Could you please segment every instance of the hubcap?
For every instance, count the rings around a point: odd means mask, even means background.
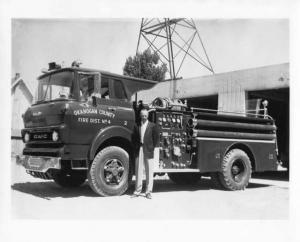
[[[110,159],[106,161],[104,167],[104,174],[105,182],[110,185],[115,184],[119,184],[121,181],[123,177],[124,172],[124,168],[122,163],[120,160],[116,159]]]
[[[242,160],[238,159],[239,160],[235,160],[232,165],[231,170],[231,174],[233,179],[237,182],[241,182],[241,180],[242,180],[245,173],[245,166]]]

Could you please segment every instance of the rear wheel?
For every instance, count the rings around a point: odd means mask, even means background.
[[[131,173],[129,173],[129,156],[127,152],[123,149],[119,147],[113,146],[109,146],[100,151],[96,156],[93,161],[91,165],[90,169],[88,173],[88,178],[89,184],[93,191],[102,196],[110,196],[121,195],[128,189],[128,185]]]
[[[78,187],[84,183],[87,177],[87,175],[86,171],[71,171],[65,172],[67,171],[62,171],[56,174],[55,174],[53,178],[55,182],[56,183],[62,187]]]
[[[168,173],[169,178],[175,183],[178,184],[194,184],[198,182],[201,178],[201,174],[199,173]]]
[[[247,154],[243,151],[239,149],[232,149],[227,153],[222,162],[222,172],[218,173],[217,172],[218,178],[217,182],[218,181],[225,189],[230,190],[242,190],[246,188],[248,184],[251,177],[251,163],[249,158]]]

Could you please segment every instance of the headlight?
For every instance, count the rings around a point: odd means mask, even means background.
[[[25,133],[24,137],[24,141],[25,143],[29,142],[30,138],[30,137],[29,133]]]
[[[59,136],[58,132],[54,131],[53,130],[52,137],[53,142],[54,141],[58,141],[59,137]]]

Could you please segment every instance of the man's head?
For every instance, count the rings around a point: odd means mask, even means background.
[[[148,118],[148,111],[146,109],[142,109],[140,112],[140,116],[142,123],[146,122]]]

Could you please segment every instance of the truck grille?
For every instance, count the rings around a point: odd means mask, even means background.
[[[60,148],[64,145],[62,143],[46,142],[33,142],[26,144],[26,147],[29,148]]]
[[[55,157],[59,157],[62,152],[63,148],[64,147],[58,148],[31,148],[25,147],[23,151],[23,155],[38,156],[46,156]]]

